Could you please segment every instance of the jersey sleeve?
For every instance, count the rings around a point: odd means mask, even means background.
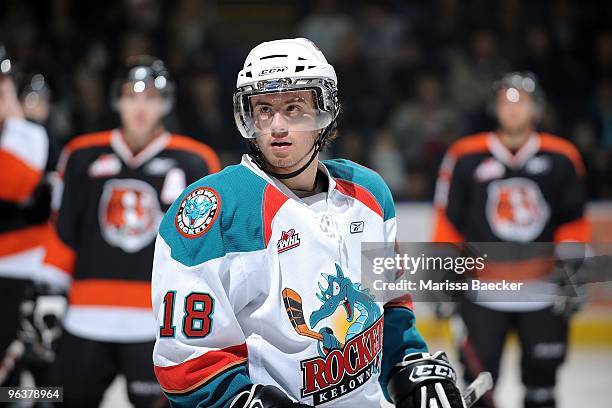
[[[87,182],[84,178],[85,171],[81,167],[76,156],[78,153],[72,154],[69,149],[65,149],[60,158],[56,175],[53,182],[53,191],[52,208],[54,216],[54,231],[49,235],[44,262],[44,266],[47,270],[72,276],[74,271],[79,238],[79,226],[82,221],[82,214],[84,206],[84,195],[81,187]]]
[[[41,126],[20,118],[10,118],[5,120],[0,135],[0,187],[0,200],[11,202],[22,202],[28,199],[32,194],[41,180],[48,160],[48,137],[45,129]]]
[[[239,252],[226,253],[221,226],[224,214],[216,214],[202,231],[182,233],[177,223],[184,209],[185,193],[170,208],[162,222],[156,242],[152,276],[152,298],[153,310],[159,326],[153,355],[155,375],[173,407],[226,407],[239,392],[252,384],[247,371],[248,354],[245,336],[236,317],[254,295],[248,291],[253,289],[245,280],[247,274],[241,272],[244,262]],[[200,215],[207,220],[211,213]]]
[[[462,242],[465,240],[462,232],[462,216],[465,206],[465,201],[466,187],[463,182],[461,173],[457,168],[457,156],[451,147],[445,156],[441,165],[437,181],[434,202],[434,228],[432,242]]]
[[[385,397],[391,403],[387,390],[389,376],[394,366],[401,361],[405,355],[417,352],[427,351],[426,343],[416,328],[416,318],[411,297],[407,294],[385,303],[384,308],[383,351],[383,357],[379,381]],[[390,202],[393,209],[391,217],[384,221],[385,235],[385,242],[390,244],[388,248],[393,248],[390,255],[394,256],[397,250],[396,237],[397,225],[391,192],[385,184],[387,202]]]
[[[555,214],[556,226],[554,232],[554,242],[572,241],[579,242],[590,242],[590,226],[585,214],[585,210],[588,198],[585,180],[584,167],[579,154],[576,150],[572,160],[566,160],[560,175],[560,180],[563,180],[563,188],[555,207]]]

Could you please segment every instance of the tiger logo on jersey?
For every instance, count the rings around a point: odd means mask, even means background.
[[[151,243],[156,237],[159,225],[163,216],[155,189],[144,181],[133,179],[113,179],[105,183],[99,207],[99,220],[102,236],[111,245],[120,248],[126,252],[133,253],[137,252]]]
[[[490,183],[487,190],[486,216],[493,233],[501,239],[506,241],[527,242],[534,240],[543,232],[550,215],[550,210],[538,185],[531,180],[523,178],[509,178],[511,179],[497,180]]]

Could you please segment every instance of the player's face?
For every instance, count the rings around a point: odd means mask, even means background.
[[[119,99],[118,108],[124,130],[127,137],[149,138],[153,136],[153,133],[160,124],[163,113],[164,102],[161,94],[156,90],[151,87],[147,87],[140,92],[135,92],[134,87],[134,83],[129,82],[123,85],[121,95]]]
[[[315,127],[316,119],[316,113],[313,93],[309,91],[292,91],[277,93],[265,94],[253,96],[250,100],[253,111],[253,116],[258,133],[256,141],[266,160],[276,171],[289,172],[300,166],[304,160],[308,160],[309,156],[319,132],[318,130],[311,130]]]
[[[528,130],[534,125],[535,113],[535,109],[534,102],[530,94],[522,90],[518,90],[514,88],[505,88],[498,90],[496,107],[497,115],[501,128],[508,133],[515,133]]]

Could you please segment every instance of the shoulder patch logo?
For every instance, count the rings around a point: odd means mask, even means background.
[[[218,215],[220,207],[220,201],[218,193],[213,189],[206,187],[201,187],[194,190],[184,197],[179,206],[175,220],[175,224],[180,233],[187,238],[195,238],[202,235],[212,226]]]
[[[294,229],[290,229],[290,230],[282,232],[281,237],[277,243],[277,247],[278,253],[284,252],[294,248],[300,245],[300,241],[299,234]]]

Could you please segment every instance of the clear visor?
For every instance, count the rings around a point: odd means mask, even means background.
[[[329,95],[325,95],[326,91],[324,88],[315,87],[289,90],[284,89],[272,91],[254,92],[240,92],[236,94],[234,102],[236,121],[243,136],[247,138],[255,138],[259,135],[278,131],[309,132],[323,129],[331,123],[334,115],[334,111],[330,104],[326,104],[326,99],[331,100]]]

